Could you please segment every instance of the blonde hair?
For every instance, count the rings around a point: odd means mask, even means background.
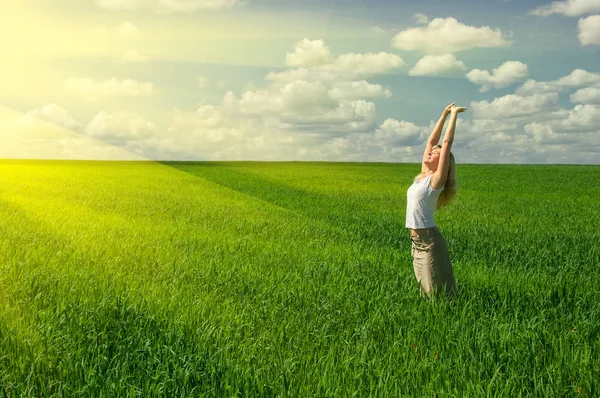
[[[444,187],[443,191],[441,192],[436,205],[436,209],[444,207],[450,204],[456,194],[458,186],[456,179],[456,168],[454,156],[450,151],[450,156],[448,172],[447,178]],[[415,182],[421,179],[425,175],[425,171],[416,176],[414,180]],[[431,148],[433,149],[441,149],[441,145],[436,145]]]

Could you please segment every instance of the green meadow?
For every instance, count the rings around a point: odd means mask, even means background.
[[[85,396],[102,397],[259,397],[534,396],[600,396],[600,166],[502,165],[458,165],[459,192],[452,205],[437,212],[436,221],[449,246],[460,296],[456,299],[422,299],[413,274],[408,234],[404,226],[406,190],[420,166],[412,164],[341,163],[12,161],[0,162],[0,393],[13,397]]]

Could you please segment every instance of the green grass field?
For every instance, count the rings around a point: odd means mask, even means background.
[[[10,161],[0,161],[0,390],[4,396],[188,396],[249,397],[540,396],[599,396],[600,388],[600,166],[458,165],[459,194],[451,206],[438,212],[436,220],[449,245],[459,292],[458,300],[426,300],[421,298],[412,268],[409,236],[404,226],[406,190],[419,170],[418,165],[330,163],[177,163]]]

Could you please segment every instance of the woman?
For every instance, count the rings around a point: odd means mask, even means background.
[[[452,103],[446,107],[431,134],[427,142],[423,157],[421,173],[417,175],[413,183],[407,192],[406,228],[409,228],[412,242],[412,254],[415,276],[421,287],[421,292],[426,295],[444,293],[453,296],[457,294],[452,267],[448,252],[446,241],[437,228],[434,219],[434,213],[436,209],[449,204],[456,191],[455,168],[454,157],[450,150],[454,137],[455,126],[458,113],[464,112],[466,107],[457,107]],[[449,114],[450,116],[449,124],[446,130],[442,146],[438,145],[442,129]]]

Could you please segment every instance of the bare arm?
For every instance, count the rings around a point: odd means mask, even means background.
[[[438,144],[441,134],[444,125],[447,117],[451,113],[451,109],[455,103],[453,102],[445,108],[443,112],[431,133],[426,145],[423,155],[422,164],[422,172],[426,171],[427,167],[425,166],[424,162],[427,156],[434,146]]]
[[[440,189],[446,182],[448,175],[451,148],[454,138],[455,129],[458,113],[464,112],[467,108],[453,106],[450,115],[450,120],[445,133],[439,159],[438,168],[431,178],[431,185],[433,189]]]

